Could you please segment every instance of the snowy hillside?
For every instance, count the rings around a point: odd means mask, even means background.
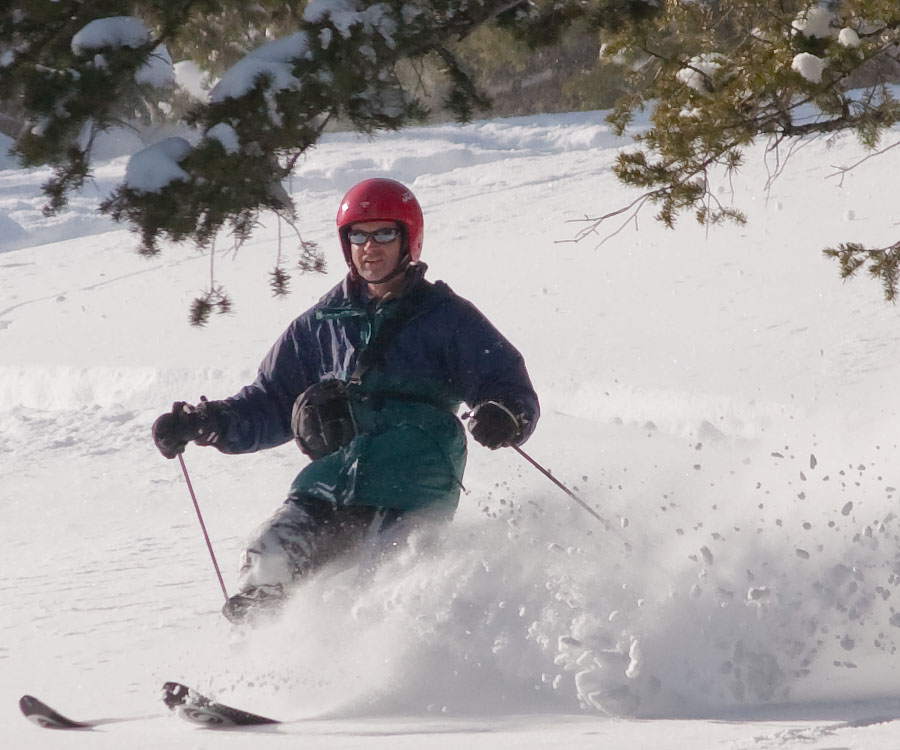
[[[624,142],[613,137],[599,112],[415,129],[372,139],[332,134],[298,168],[292,186],[304,235],[328,250],[327,275],[294,278],[291,297],[274,300],[266,284],[280,228],[269,221],[238,254],[219,254],[215,275],[232,295],[236,313],[195,331],[186,322],[189,303],[207,284],[209,260],[182,246],[149,261],[134,254],[135,238],[97,213],[97,201],[125,170],[124,157],[97,165],[97,181],[58,218],[43,218],[39,190],[45,172],[0,171],[0,587],[0,727],[15,747],[258,747],[259,734],[213,735],[168,718],[157,698],[163,680],[180,680],[240,707],[299,721],[267,732],[265,743],[315,739],[315,747],[575,747],[895,748],[899,737],[896,681],[900,624],[897,410],[899,315],[867,280],[844,285],[820,248],[848,239],[884,244],[900,219],[887,159],[865,162],[840,183],[827,175],[862,158],[852,137],[813,141],[797,152],[768,195],[764,150],[755,149],[732,191],[750,224],[706,232],[686,216],[676,232],[665,231],[646,213],[607,241],[570,242],[584,216],[619,208],[634,197],[616,183],[609,169]],[[525,449],[598,509],[608,525],[597,522],[511,451],[490,452],[473,444],[459,514],[437,545],[418,538],[360,590],[343,575],[316,579],[296,597],[281,620],[249,634],[234,633],[218,613],[222,598],[178,464],[161,459],[149,437],[150,424],[175,399],[224,398],[251,380],[260,359],[285,326],[344,274],[333,225],[339,197],[355,182],[379,174],[409,183],[425,209],[428,272],[477,304],[523,352],[542,402],[544,417]],[[238,458],[192,447],[185,457],[230,592],[242,539],[278,505],[305,458],[292,445]],[[72,737],[36,729],[17,714],[16,699],[29,692],[74,717],[144,717]],[[732,186],[723,181],[719,198],[731,200]]]

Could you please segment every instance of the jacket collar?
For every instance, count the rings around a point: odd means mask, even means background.
[[[347,306],[365,308],[375,299],[369,292],[368,285],[348,273],[340,284],[335,287],[324,296],[320,302],[325,306]],[[407,270],[405,282],[401,296],[409,291],[423,281],[427,268],[427,264],[421,262],[410,265]]]

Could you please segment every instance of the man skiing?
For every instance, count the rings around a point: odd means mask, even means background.
[[[469,429],[475,440],[491,449],[523,443],[535,429],[540,408],[521,355],[472,304],[453,293],[445,283],[425,281],[426,265],[421,261],[424,221],[419,203],[406,186],[389,179],[368,179],[352,187],[341,202],[337,217],[338,234],[349,270],[347,277],[292,323],[264,358],[255,381],[222,401],[178,402],[152,425],[154,441],[164,456],[174,459],[190,441],[232,454],[251,452],[280,445],[293,438],[312,460],[293,481],[286,502],[260,527],[244,551],[239,577],[240,592],[227,602],[222,612],[236,622],[255,609],[280,604],[292,585],[326,563],[359,549],[366,537],[426,519],[450,519],[458,503],[466,457],[466,438],[457,412],[462,401],[471,406]]]

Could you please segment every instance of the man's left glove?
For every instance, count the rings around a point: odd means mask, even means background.
[[[515,443],[521,434],[521,426],[518,418],[506,407],[497,401],[485,401],[476,405],[470,414],[468,428],[474,439],[483,445],[492,450]]]
[[[225,407],[224,402],[201,400],[200,404],[195,406],[185,402],[175,402],[171,411],[159,416],[154,423],[152,429],[153,438],[157,447],[165,458],[171,459],[183,452],[188,442],[193,441],[199,445],[215,445],[221,436],[225,425],[224,415]]]

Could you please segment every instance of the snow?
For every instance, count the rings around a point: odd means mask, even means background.
[[[289,36],[261,45],[231,67],[210,92],[210,101],[221,102],[228,98],[238,98],[251,90],[260,76],[265,76],[269,79],[267,89],[273,93],[281,90],[298,87],[299,81],[293,75],[293,60],[302,57],[308,48],[308,39],[305,32],[297,32]]]
[[[86,55],[95,50],[120,47],[138,48],[148,43],[152,37],[152,33],[140,18],[129,16],[99,18],[90,22],[72,37],[71,50],[78,55]],[[146,63],[135,74],[135,79],[138,84],[160,88],[172,85],[175,79],[172,60],[165,44],[159,44],[154,49]],[[103,54],[94,54],[94,65],[100,70],[109,66]]]
[[[845,26],[839,33],[838,40],[841,45],[845,47],[856,48],[860,46],[861,41],[858,33],[853,29]]]
[[[292,296],[272,299],[265,280],[277,253],[278,223],[267,219],[240,253],[217,257],[216,274],[234,298],[236,312],[199,331],[187,326],[188,303],[207,283],[209,258],[175,245],[153,260],[136,256],[134,235],[97,215],[96,204],[126,169],[126,159],[97,164],[96,182],[58,218],[41,217],[39,192],[46,170],[0,170],[0,210],[18,239],[0,247],[0,583],[7,599],[0,618],[0,727],[10,747],[231,747],[404,748],[687,748],[893,750],[897,745],[897,504],[897,313],[867,279],[844,284],[819,250],[844,239],[883,245],[899,218],[887,161],[870,159],[839,181],[828,175],[864,156],[853,135],[813,140],[797,151],[768,194],[764,143],[754,148],[734,185],[720,175],[712,189],[747,212],[749,224],[706,231],[686,219],[671,233],[646,217],[571,244],[585,214],[606,213],[636,197],[616,183],[610,168],[627,141],[614,137],[598,112],[435,126],[367,137],[334,132],[299,165],[290,184],[305,238],[330,249],[327,275],[294,278]],[[222,598],[178,464],[161,459],[148,437],[152,420],[176,399],[223,398],[251,380],[261,356],[289,322],[343,275],[332,218],[341,196],[354,182],[379,174],[409,183],[427,213],[424,257],[431,273],[477,304],[524,352],[545,412],[526,451],[589,502],[608,523],[599,523],[514,453],[472,447],[459,514],[439,540],[417,537],[359,588],[347,572],[311,579],[280,619],[249,634],[233,633],[218,612]],[[292,444],[258,454],[232,457],[192,446],[184,457],[229,590],[233,590],[241,541],[277,506],[304,459]],[[157,697],[163,680],[179,680],[251,711],[297,720],[261,733],[213,734],[167,717]],[[33,727],[19,715],[14,702],[29,692],[74,718],[141,717],[66,736]],[[169,170],[186,144],[154,155]]]
[[[164,44],[160,44],[154,50],[145,64],[135,74],[135,79],[138,84],[149,85],[156,88],[163,88],[173,85],[175,81],[175,73],[172,60],[167,48]]]
[[[219,141],[227,153],[236,153],[239,149],[239,138],[237,133],[232,126],[226,123],[218,123],[209,129],[206,134],[207,137]]]
[[[90,22],[73,36],[71,46],[72,52],[79,55],[88,54],[93,50],[126,46],[132,48],[138,48],[150,41],[152,35],[149,29],[140,18],[129,16],[123,16],[98,19]]]
[[[175,63],[173,67],[176,85],[198,100],[204,102],[208,101],[209,91],[212,86],[208,72],[203,71],[194,61],[186,60]]]
[[[362,26],[366,32],[377,31],[386,41],[391,48],[395,46],[394,36],[397,30],[397,22],[393,18],[390,6],[385,3],[376,3],[359,10],[357,0],[312,0],[304,11],[304,20],[309,23],[317,23],[330,22],[345,38],[349,38],[353,26]],[[411,23],[422,10],[411,6],[403,6],[401,13],[404,23]],[[323,40],[323,46],[327,48],[331,40],[330,33]]]
[[[312,24],[330,21],[347,37],[350,26],[358,20],[358,5],[356,0],[312,0],[304,11],[303,20]]]
[[[794,56],[791,67],[804,78],[813,83],[821,83],[823,73],[827,64],[825,60],[815,55],[803,52]]]
[[[0,212],[0,236],[3,236],[9,243],[21,241],[27,236],[24,230],[15,220],[11,218],[4,212]]]
[[[823,39],[833,36],[836,30],[831,27],[835,15],[823,4],[811,8],[799,14],[792,24],[792,28],[798,33],[808,37],[815,37]]]
[[[178,165],[191,151],[191,144],[182,137],[173,136],[164,139],[136,153],[129,159],[125,174],[125,184],[133,190],[144,193],[151,192],[158,192],[171,182],[181,180],[188,181],[189,175]]]
[[[705,94],[709,92],[710,83],[715,74],[722,67],[722,56],[715,54],[705,54],[700,56],[692,58],[689,63],[689,67],[682,68],[676,75],[677,79],[700,94]]]

